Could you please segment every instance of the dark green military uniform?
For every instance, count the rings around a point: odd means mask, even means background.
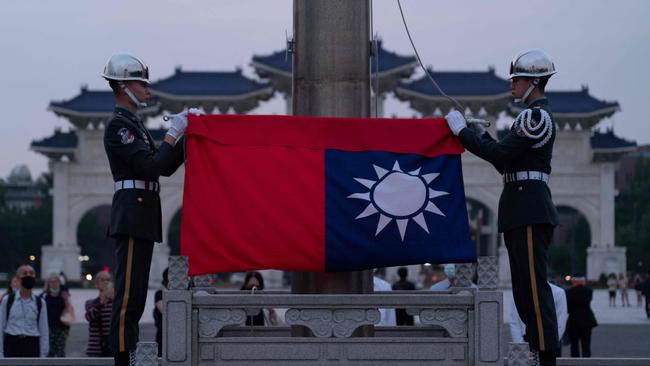
[[[138,323],[144,310],[147,293],[149,274],[154,242],[162,242],[161,210],[158,177],[171,175],[184,162],[184,145],[182,139],[173,147],[165,141],[157,148],[151,135],[139,118],[127,109],[116,107],[113,116],[104,132],[104,143],[116,189],[113,199],[108,234],[116,240],[115,295],[113,305],[110,332],[111,346],[114,352],[127,352],[135,349],[139,332]]]
[[[459,138],[462,143],[469,151],[491,163],[504,177],[504,186],[499,203],[498,222],[499,232],[503,232],[505,244],[508,250],[515,304],[519,314],[526,326],[526,339],[532,349],[542,351],[553,351],[559,347],[556,315],[551,289],[547,282],[547,250],[552,239],[554,227],[558,224],[558,215],[548,185],[542,177],[550,175],[552,151],[555,138],[555,123],[551,120],[549,128],[553,128],[550,134],[536,138],[528,137],[521,128],[514,125],[503,139],[497,143],[487,132],[480,136],[467,127],[460,131]],[[527,108],[531,109],[533,125],[541,123],[541,110],[545,110],[550,117],[546,98],[540,98],[530,103]]]

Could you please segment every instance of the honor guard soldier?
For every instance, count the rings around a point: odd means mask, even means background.
[[[555,365],[555,353],[559,346],[556,315],[552,291],[547,281],[547,251],[553,236],[554,227],[558,224],[558,216],[548,184],[551,171],[551,159],[556,130],[544,91],[548,80],[556,71],[553,63],[541,50],[531,50],[516,56],[510,65],[511,92],[516,102],[526,107],[516,118],[510,130],[500,141],[496,141],[477,123],[468,128],[465,118],[456,110],[446,116],[449,127],[466,149],[492,164],[503,176],[503,190],[499,201],[498,218],[498,228],[503,234],[506,247],[508,251],[514,300],[518,312],[526,327],[526,338],[536,362],[542,365]]]
[[[138,58],[129,54],[115,54],[108,60],[102,75],[108,81],[116,100],[116,107],[104,133],[104,144],[114,182],[115,191],[112,203],[108,235],[115,239],[116,247],[115,290],[110,331],[110,344],[115,356],[115,365],[135,365],[135,346],[138,340],[139,328],[138,323],[143,313],[147,295],[150,268],[154,243],[162,241],[160,190],[159,177],[172,175],[184,161],[184,145],[181,138],[187,126],[187,111],[174,116],[162,143],[157,147],[150,133],[136,113],[138,107],[146,106],[150,96],[148,67]],[[191,113],[201,113],[192,108]]]

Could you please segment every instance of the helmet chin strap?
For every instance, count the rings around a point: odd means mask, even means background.
[[[531,84],[521,98],[518,98],[514,99],[515,104],[516,103],[525,103],[528,97],[532,92],[538,85],[540,80],[539,78],[535,78],[532,82]]]
[[[139,107],[146,107],[147,103],[139,101],[126,85],[124,82],[120,82],[119,84],[122,89],[136,106]]]

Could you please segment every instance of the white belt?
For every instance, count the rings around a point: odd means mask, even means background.
[[[503,176],[504,183],[508,183],[512,182],[530,180],[539,180],[544,182],[548,184],[549,180],[549,174],[543,172],[535,171],[519,171],[517,172],[509,173],[505,173]]]
[[[158,182],[154,182],[139,180],[122,180],[114,182],[114,187],[116,192],[122,189],[140,189],[158,192],[160,191],[160,185]]]

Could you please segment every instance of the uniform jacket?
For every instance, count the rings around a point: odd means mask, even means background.
[[[593,295],[593,290],[582,285],[578,285],[570,288],[566,292],[569,317],[567,324],[567,328],[569,332],[575,332],[584,329],[590,329],[598,325],[594,314],[590,306]]]
[[[116,107],[112,117],[104,133],[104,144],[114,182],[125,180],[142,180],[157,183],[160,176],[170,176],[184,162],[184,142],[181,138],[174,147],[163,141],[160,146],[156,147],[153,138],[140,119],[127,109]],[[112,237],[122,235],[135,237],[156,242],[162,242],[161,206],[159,194],[154,191],[139,189],[121,189],[115,193],[113,197],[108,235]]]
[[[551,121],[553,129],[551,137],[545,144],[538,148],[533,148],[534,144],[539,143],[542,139],[533,139],[523,135],[513,127],[500,141],[495,141],[487,132],[480,136],[468,127],[461,130],[458,137],[466,149],[483,159],[489,162],[502,174],[520,171],[539,171],[550,174],[552,151],[556,134],[555,123]],[[534,224],[546,223],[556,226],[558,222],[558,214],[552,199],[550,190],[547,184],[537,179],[505,183],[499,202],[498,219],[499,232],[504,232],[519,227]],[[546,98],[539,98],[529,104],[527,108],[532,109],[533,120],[540,121],[540,109],[544,109],[550,114]]]

